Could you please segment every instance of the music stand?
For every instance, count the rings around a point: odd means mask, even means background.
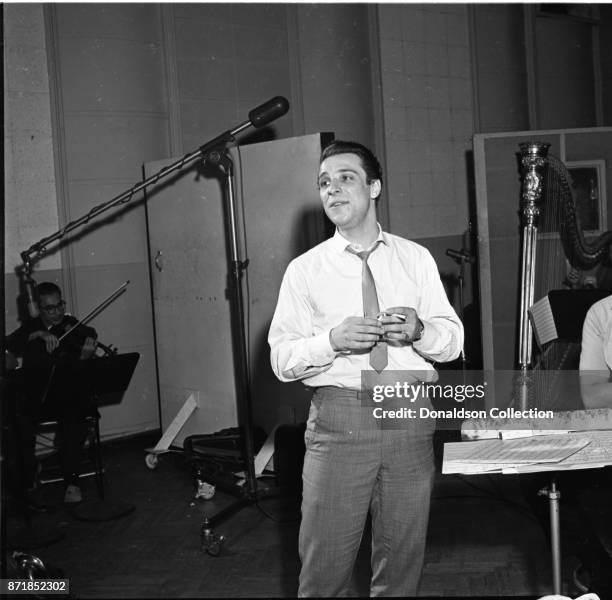
[[[55,399],[58,395],[57,390],[61,391],[68,381],[74,382],[75,377],[85,385],[92,394],[94,411],[103,406],[119,404],[130,382],[140,356],[139,353],[126,353],[91,359],[80,363],[75,376],[75,366],[58,365],[53,375],[53,380],[49,386],[50,396]],[[100,483],[99,488],[100,498],[85,500],[69,510],[76,520],[91,521],[105,521],[115,519],[129,514],[135,509],[135,505],[122,501],[105,497],[104,486]],[[97,458],[101,467],[101,458]]]
[[[101,357],[87,361],[86,374],[94,384],[94,397],[97,407],[119,404],[122,400],[124,394],[128,387],[140,356],[137,352]]]

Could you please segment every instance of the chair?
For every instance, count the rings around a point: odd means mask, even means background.
[[[64,481],[58,464],[44,465],[47,459],[57,455],[57,450],[55,437],[58,433],[58,421],[54,419],[41,420],[37,426],[37,442],[36,455],[41,459],[38,479],[40,484],[54,483]],[[99,497],[104,500],[104,468],[102,459],[99,421],[101,417],[96,409],[84,419],[87,426],[87,435],[84,448],[86,452],[85,458],[87,467],[81,470],[80,477],[95,477]]]

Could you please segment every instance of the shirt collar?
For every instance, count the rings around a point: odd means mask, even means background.
[[[338,252],[338,253],[343,252],[350,246],[359,251],[364,249],[351,244],[346,238],[345,239],[336,227],[334,235],[331,239],[332,248]],[[373,245],[379,241],[388,246],[389,242],[387,238],[387,234],[383,231],[379,223],[377,223],[378,229],[378,235]]]

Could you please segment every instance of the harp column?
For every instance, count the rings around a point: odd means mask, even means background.
[[[542,183],[544,175],[547,154],[550,144],[538,142],[529,142],[520,144],[520,164],[522,185],[521,196],[522,248],[519,329],[519,367],[526,381],[526,373],[530,365],[532,354],[532,329],[528,313],[529,306],[533,305],[538,215],[540,210],[538,205],[542,194]],[[520,396],[520,404],[522,408],[527,406],[527,393],[526,386],[521,386]]]

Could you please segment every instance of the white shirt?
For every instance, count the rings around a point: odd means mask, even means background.
[[[612,294],[592,305],[587,313],[583,327],[581,352],[579,369],[593,371],[612,371]]]
[[[303,380],[306,385],[315,387],[327,385],[361,389],[361,370],[370,370],[369,353],[357,354],[334,352],[329,339],[330,331],[349,316],[363,316],[362,291],[362,260],[346,249],[351,244],[336,230],[335,235],[293,260],[288,266],[281,285],[277,306],[269,332],[272,368],[281,381]],[[412,345],[397,347],[388,346],[388,370],[436,371],[424,357],[437,362],[451,361],[459,355],[463,344],[463,327],[447,298],[433,257],[424,247],[394,235],[379,231],[380,242],[367,261],[375,281],[381,311],[394,306],[413,307],[425,326],[423,337]]]

